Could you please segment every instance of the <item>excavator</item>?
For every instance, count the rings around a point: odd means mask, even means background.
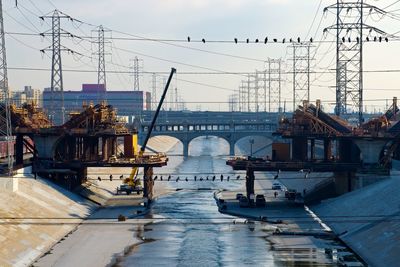
[[[147,144],[150,138],[158,116],[167,93],[170,84],[172,80],[173,76],[176,72],[176,68],[172,68],[159,103],[155,113],[152,119],[152,121],[143,144],[140,149],[139,153],[131,160],[134,162],[139,162],[144,160],[151,161],[154,157],[158,158],[159,157],[165,157],[165,154],[155,155],[157,156],[151,156],[145,157],[144,154]],[[135,192],[139,195],[143,190],[142,186],[141,181],[138,177],[139,167],[133,167],[129,176],[123,180],[123,184],[117,189],[117,195],[121,192],[125,192],[129,195],[130,193]]]

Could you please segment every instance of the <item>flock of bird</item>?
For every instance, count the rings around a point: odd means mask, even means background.
[[[231,178],[229,175],[225,177],[224,176],[222,173],[217,179],[217,175],[202,177],[204,176],[199,176],[199,177],[195,175],[193,178],[193,181],[215,181],[218,179],[222,182],[223,182],[225,178],[226,181],[230,181]],[[172,181],[174,178],[177,183],[178,182],[182,179],[178,175],[175,179],[171,174],[167,177],[160,176],[156,175],[153,179],[155,182],[156,180],[163,181]],[[311,173],[311,169],[302,169],[298,172],[303,173],[304,173],[304,177],[305,179],[309,178],[309,174]],[[279,175],[281,172],[279,169],[277,173],[273,178],[274,180],[278,179]],[[184,177],[186,178],[181,180],[188,182],[190,179],[188,177]],[[236,180],[240,180],[241,176],[237,174],[236,179]],[[124,178],[122,174],[119,178],[122,179]],[[98,180],[101,181],[101,177],[99,175]],[[110,179],[112,182],[112,175],[110,175]]]
[[[195,175],[193,178],[193,181],[215,181],[219,179],[221,182],[225,179],[226,181],[230,181],[231,177],[229,176],[223,177],[225,176],[221,174],[218,179],[216,175],[211,176],[207,176],[203,178],[204,177],[200,176],[199,177]],[[185,179],[181,179],[180,175],[176,178],[170,175],[168,177],[158,176],[156,175],[153,180],[156,181],[156,180],[163,181],[170,181],[173,179],[177,182],[181,180],[183,181],[183,180],[187,182],[190,180],[188,177],[185,177]],[[236,180],[240,180],[241,176],[237,174],[236,179]]]
[[[281,41],[276,38],[274,38],[273,37],[272,42],[276,43],[281,42]],[[267,36],[264,40],[264,44],[266,44],[269,42],[269,38]],[[234,38],[233,42],[234,41],[236,43],[242,42],[243,41],[239,41],[238,38]],[[292,38],[290,38],[289,41],[291,43],[296,42],[296,40]],[[187,39],[188,42],[191,42],[192,40],[190,36],[188,36]],[[249,38],[248,37],[245,41],[246,43],[250,43],[251,42]],[[286,43],[287,42],[286,38],[284,38],[282,39],[282,43]],[[301,39],[299,36],[297,39],[298,44],[299,43],[301,43]],[[259,39],[255,39],[254,43],[259,43],[260,41]],[[200,40],[204,43],[206,43],[205,37]],[[313,42],[313,38],[311,38],[308,40],[312,43]]]
[[[374,36],[376,37],[366,37],[366,39],[364,39],[368,42],[371,41],[378,42],[376,41],[382,42],[383,40],[387,42],[389,41],[388,37],[384,37],[380,36],[381,37]],[[267,36],[264,40],[264,44],[266,44],[270,41],[274,43],[286,43],[287,39],[285,37],[281,40],[274,38],[271,40],[269,40]],[[246,41],[241,41],[237,39],[239,38],[234,38],[234,43],[238,44],[236,43],[244,42],[248,43],[253,42],[248,38],[244,40]],[[296,39],[291,38],[288,40],[290,44],[291,43],[295,43],[297,40],[297,43],[301,43],[301,38],[299,37]],[[358,44],[360,42],[360,38],[356,36],[355,40]],[[188,42],[191,42],[192,40],[190,36],[188,36],[187,39]],[[342,42],[345,43],[346,41],[346,37],[342,37]],[[206,42],[205,38],[201,38],[201,42],[206,43]],[[255,39],[254,43],[259,43],[260,41],[259,39]],[[347,39],[348,42],[352,42],[352,40],[349,36]],[[314,42],[313,38],[310,38],[309,41],[310,43]]]

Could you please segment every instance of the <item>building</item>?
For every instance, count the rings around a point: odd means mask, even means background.
[[[27,103],[32,103],[37,107],[42,107],[43,103],[42,102],[42,94],[40,90],[38,89],[33,89],[32,86],[25,86],[23,91],[15,91],[11,93],[11,103],[17,105],[15,106],[19,107]]]
[[[127,122],[132,122],[135,116],[141,114],[142,110],[151,110],[151,95],[149,92],[139,91],[107,91],[103,84],[82,84],[82,91],[64,91],[64,100],[65,114],[72,112],[81,110],[83,104],[98,103],[104,99],[111,105],[116,108],[119,116],[127,117]],[[49,88],[45,88],[43,95],[44,109],[48,111],[51,107],[51,91]],[[57,104],[57,99],[54,100]]]

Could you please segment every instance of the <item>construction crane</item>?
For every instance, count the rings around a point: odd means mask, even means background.
[[[148,130],[147,135],[142,146],[141,147],[137,158],[140,160],[144,159],[144,153],[148,142],[150,138],[158,116],[167,93],[170,84],[173,77],[174,73],[176,73],[176,69],[172,68],[167,82],[165,86],[164,90],[157,108],[152,120],[150,127]],[[139,169],[138,167],[133,167],[131,172],[129,176],[125,179],[124,179],[123,183],[128,186],[129,193],[133,191],[139,192],[141,187],[141,183],[139,178],[138,180],[137,177]],[[126,186],[123,188],[127,188]]]

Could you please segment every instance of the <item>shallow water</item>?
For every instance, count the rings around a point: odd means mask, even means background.
[[[216,138],[205,138],[193,140],[190,153],[195,156],[185,159],[172,157],[167,168],[163,168],[161,172],[180,173],[196,173],[205,180],[201,182],[183,181],[175,183],[165,183],[166,185],[182,189],[171,195],[161,197],[155,201],[148,216],[154,218],[163,218],[159,222],[147,225],[140,231],[139,236],[144,242],[136,247],[118,262],[118,266],[241,266],[245,265],[260,266],[337,266],[336,250],[326,250],[323,245],[318,249],[285,246],[277,248],[268,240],[274,228],[267,224],[255,223],[233,223],[237,218],[219,214],[213,195],[214,189],[222,188],[233,190],[239,190],[242,186],[243,181],[233,181],[226,183],[207,181],[205,173],[228,173],[232,171],[225,163],[225,159],[216,155],[221,154],[226,154],[226,143]],[[341,246],[331,241],[323,241],[319,242],[331,246]],[[177,151],[182,148],[176,146]]]

